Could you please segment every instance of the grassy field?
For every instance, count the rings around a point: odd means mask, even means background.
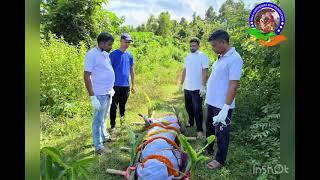
[[[141,131],[142,125],[131,125],[132,122],[143,122],[138,113],[147,114],[149,103],[145,95],[149,96],[155,108],[155,117],[161,117],[171,114],[171,105],[184,107],[183,94],[178,93],[178,85],[184,60],[189,52],[189,40],[195,36],[202,40],[200,50],[206,54],[210,61],[209,73],[218,55],[212,51],[212,46],[207,41],[212,32],[219,29],[226,29],[230,35],[231,46],[235,48],[244,61],[240,83],[236,99],[237,108],[234,110],[228,158],[225,167],[214,171],[208,169],[205,162],[199,165],[196,170],[197,179],[242,179],[246,180],[255,179],[280,179],[280,174],[268,173],[259,176],[253,173],[253,167],[276,167],[280,162],[280,46],[268,47],[262,46],[252,37],[246,33],[250,9],[245,8],[245,3],[228,1],[222,4],[218,15],[212,10],[205,21],[195,14],[192,21],[173,21],[169,14],[162,13],[157,17],[150,16],[147,23],[136,28],[124,26],[122,18],[111,12],[102,10],[102,1],[91,1],[90,6],[82,1],[78,3],[66,3],[67,1],[41,2],[40,51],[40,117],[41,123],[40,156],[42,179],[57,179],[62,176],[66,179],[81,179],[87,175],[92,179],[123,179],[123,177],[108,175],[105,170],[109,168],[121,170],[125,170],[129,164],[130,157],[128,152],[120,151],[120,147],[130,145],[128,127],[136,132]],[[119,48],[120,39],[119,35],[123,32],[128,32],[134,41],[128,50],[134,57],[136,80],[136,94],[131,94],[127,104],[126,119],[128,128],[119,128],[119,116],[117,119],[118,133],[113,135],[118,140],[110,145],[114,153],[110,155],[102,156],[96,161],[95,158],[83,159],[89,157],[94,157],[94,149],[92,145],[92,106],[83,79],[83,69],[85,56],[89,49],[96,46],[96,32],[106,31],[112,34],[115,38],[113,49]],[[193,147],[197,149],[204,146],[204,140],[191,142]],[[195,128],[187,129],[186,136],[196,136]],[[91,15],[80,16],[85,9],[91,10]],[[87,168],[91,160],[95,161],[89,167],[89,172],[83,169]],[[106,22],[98,26],[97,22]],[[110,124],[108,116],[107,128]],[[70,17],[73,13],[79,15]]]
[[[63,124],[58,123],[55,125],[60,127],[53,126],[55,133],[49,131],[41,136],[41,141],[42,145],[51,146],[62,148],[66,155],[64,156],[77,159],[83,156],[94,156],[94,148],[92,147],[91,130],[92,117],[76,117]],[[198,168],[197,175],[199,179],[253,179],[252,170],[248,161],[252,153],[249,147],[244,144],[231,140],[227,162],[226,166],[218,170],[210,170],[206,167],[206,163],[201,164]],[[117,133],[112,135],[114,137],[118,140],[108,145],[113,151],[112,155],[108,155],[100,156],[98,161],[89,168],[94,176],[93,179],[100,179],[115,180],[122,179],[124,177],[108,174],[104,171],[108,168],[121,170],[125,170],[130,162],[130,158],[128,152],[120,151],[120,147],[125,146],[129,146],[127,130],[120,127],[119,118],[117,116]],[[155,117],[161,117],[167,115],[172,115],[169,105],[178,105],[183,103],[183,94],[178,93],[178,86],[175,84],[162,84],[164,85],[148,89],[151,91],[150,96],[153,100],[158,102]],[[139,132],[141,129],[142,125],[130,125],[133,122],[143,122],[141,118],[136,114],[141,113],[147,114],[147,100],[142,95],[143,89],[141,85],[137,85],[137,94],[131,94],[127,104],[126,115],[126,122],[134,131]],[[193,142],[191,143],[195,149],[199,148],[205,144],[204,140]],[[196,136],[195,128],[188,128],[186,135],[189,136]],[[43,113],[41,118],[48,118]],[[110,127],[108,118],[107,127]]]

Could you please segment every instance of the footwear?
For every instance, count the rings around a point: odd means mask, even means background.
[[[98,150],[96,150],[96,153],[97,155],[108,154],[112,153],[112,150],[107,147],[104,147]]]
[[[204,136],[202,131],[198,131],[197,133],[197,137],[198,139],[202,139]]]
[[[124,116],[120,118],[120,125],[123,126],[125,122],[125,117]]]
[[[111,128],[111,133],[114,133],[112,134],[116,133],[116,128],[114,127],[115,128]]]
[[[216,169],[221,167],[224,166],[217,161],[215,160],[212,161],[207,164],[207,167],[210,169]]]
[[[186,127],[193,127],[193,125],[191,125],[188,121],[186,124]]]
[[[103,144],[114,142],[116,140],[113,138],[109,138],[105,140],[104,139]]]

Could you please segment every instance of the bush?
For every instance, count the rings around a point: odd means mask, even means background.
[[[87,95],[83,80],[83,69],[84,57],[87,49],[84,44],[81,43],[77,46],[70,45],[62,39],[58,38],[51,34],[48,41],[42,39],[40,46],[40,96],[40,103],[41,111],[46,111],[53,117],[73,117],[74,113],[79,112],[79,104]]]

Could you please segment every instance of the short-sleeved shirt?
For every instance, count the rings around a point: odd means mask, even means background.
[[[115,81],[114,86],[129,87],[130,85],[129,77],[130,73],[130,69],[134,62],[132,54],[126,51],[124,52],[120,51],[122,50],[117,49],[110,54],[111,63],[115,73]]]
[[[114,71],[111,64],[110,60],[109,55],[106,51],[102,51],[98,48],[96,47],[88,51],[85,57],[84,71],[91,72],[91,77],[94,95],[103,95],[112,94],[113,92],[113,87],[115,79]]]
[[[184,62],[184,68],[186,69],[185,84],[185,89],[188,90],[192,91],[194,90],[198,90],[201,88],[202,80],[202,70],[208,68],[209,66],[209,61],[207,56],[203,53],[199,51],[196,51],[196,52],[188,54]]]
[[[236,51],[233,47],[222,57],[219,56],[218,60],[213,64],[213,66],[211,74],[208,80],[207,88],[206,103],[210,105],[221,109],[225,103],[227,96],[229,85],[229,81],[232,80],[240,80],[241,75],[242,71],[243,61],[239,54]],[[230,107],[231,109],[235,108],[235,99],[233,99],[233,101]]]

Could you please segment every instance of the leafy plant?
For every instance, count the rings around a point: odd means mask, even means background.
[[[155,111],[155,107],[156,103],[150,99],[148,95],[144,92],[144,94],[148,102],[148,118],[153,118]]]
[[[213,135],[209,136],[207,139],[207,144],[197,152],[196,152],[183,134],[179,134],[178,137],[179,141],[181,144],[185,152],[188,154],[189,158],[188,162],[187,169],[191,169],[191,179],[196,179],[195,177],[195,173],[197,165],[202,162],[208,160],[208,158],[200,154],[204,153],[203,152],[207,147],[210,144],[215,140],[215,136]]]
[[[82,178],[80,179],[90,179],[90,174],[86,166],[91,163],[96,161],[95,157],[84,158],[79,160],[71,160],[66,158],[62,156],[60,150],[57,149],[53,147],[43,147],[40,152],[41,154],[41,179],[45,180],[58,179],[65,179],[70,180]]]

